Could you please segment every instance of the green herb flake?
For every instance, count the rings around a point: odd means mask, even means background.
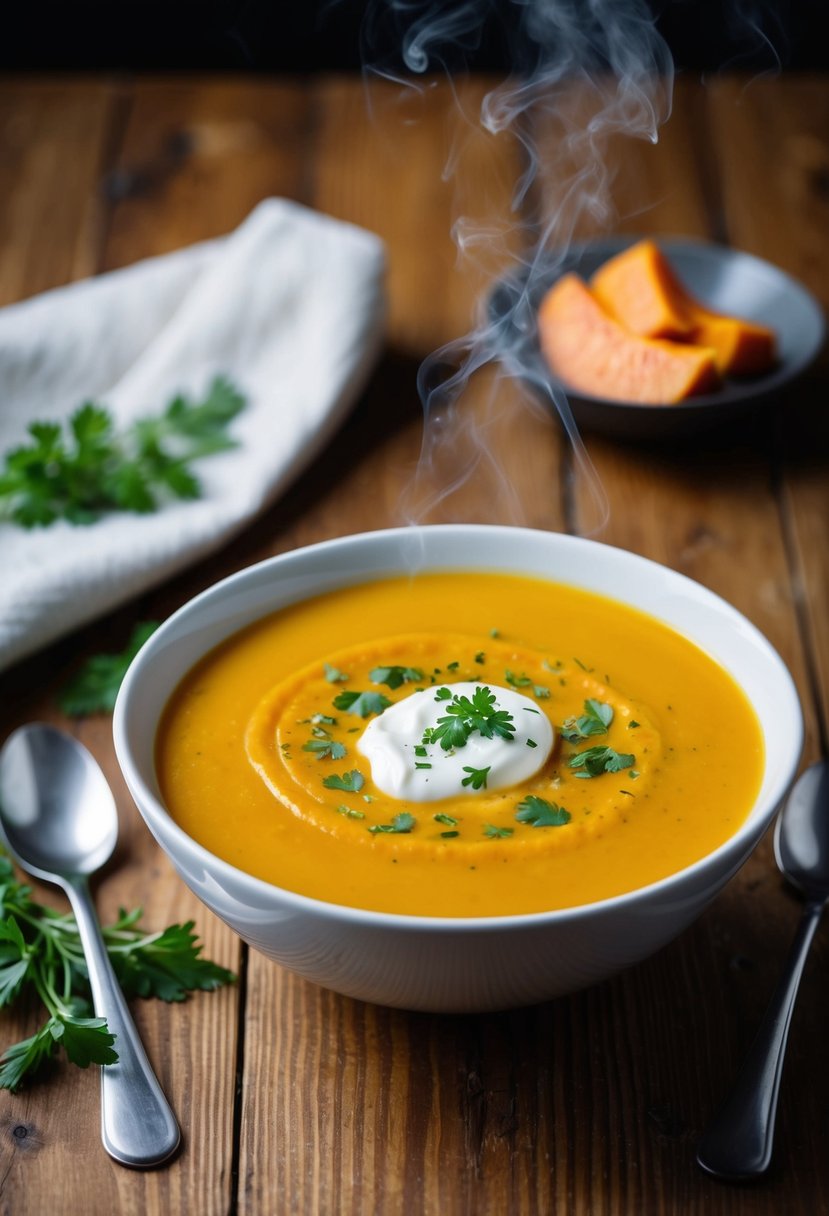
[[[486,660],[485,652],[479,650],[474,657],[474,661],[476,664],[483,665]]]
[[[322,784],[325,788],[334,789],[350,792],[359,792],[362,788],[365,780],[363,776],[359,771],[355,769],[341,775],[331,775],[323,778]]]
[[[459,661],[454,661],[447,664],[447,671],[455,672],[459,669],[460,665]]]
[[[568,765],[574,771],[574,775],[581,778],[594,778],[606,773],[617,772],[630,767],[634,764],[635,758],[634,754],[620,753],[609,747],[596,746],[577,753],[569,758]]]
[[[627,729],[636,729],[640,727],[640,723],[636,720],[632,720],[627,724]]]
[[[324,671],[325,679],[330,683],[343,683],[347,682],[349,678],[348,674],[343,672],[326,662],[324,665]]]
[[[456,830],[448,830],[440,833],[441,838],[445,839],[456,838],[461,834]]]
[[[578,718],[572,717],[566,720],[560,728],[560,733],[567,742],[574,743],[606,733],[614,717],[614,712],[612,706],[594,699],[586,699],[584,703],[584,714]]]
[[[640,773],[635,769],[630,769],[628,775],[632,780],[636,780],[640,777]]]
[[[551,695],[550,689],[546,686],[535,684],[533,686],[533,692],[537,699],[549,699]]]
[[[445,813],[437,813],[433,815],[433,819],[438,823],[446,826],[453,827],[458,824],[459,820]]]
[[[373,834],[403,834],[410,833],[414,827],[416,822],[414,816],[407,812],[402,812],[394,816],[390,824],[381,824],[370,826],[367,830]]]
[[[425,678],[423,672],[417,668],[393,665],[375,667],[369,674],[369,678],[373,683],[387,685],[391,690],[395,690],[407,683],[415,683]]]
[[[303,746],[302,750],[314,753],[320,760],[324,759],[339,760],[347,756],[347,748],[342,743],[329,739],[309,739]]]
[[[333,703],[335,708],[367,719],[371,715],[378,715],[391,705],[391,701],[383,694],[369,691],[365,692],[343,691],[335,697]]]
[[[526,741],[526,746],[533,749],[537,748],[537,743],[533,739],[529,738]]]
[[[515,815],[516,820],[522,823],[530,824],[536,828],[558,826],[562,826],[570,822],[572,816],[565,808],[534,795],[528,795],[518,805],[518,809]]]
[[[500,632],[497,628],[493,628],[489,630],[489,636],[494,639],[500,637]]]
[[[432,768],[432,764],[430,762],[416,761],[414,766],[416,770],[429,770]]]
[[[532,682],[531,678],[524,673],[518,674],[506,668],[505,673],[506,682],[515,688],[520,688],[530,686]]]
[[[336,806],[336,811],[340,814],[353,819],[361,820],[365,818],[365,814],[363,811],[349,807],[344,804]]]
[[[510,837],[514,834],[514,829],[510,827],[501,827],[490,824],[485,824],[483,831],[484,836],[491,839],[505,839]]]

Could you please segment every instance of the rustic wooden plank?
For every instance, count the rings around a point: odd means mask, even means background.
[[[0,161],[0,245],[3,251],[0,281],[0,306],[95,272],[105,209],[98,193],[100,171],[118,127],[122,99],[119,91],[102,82],[30,80],[0,80],[0,142],[4,151]]]
[[[797,912],[783,892],[766,842],[697,926],[657,959],[620,978],[610,990],[629,994],[612,1026],[647,1070],[647,1082],[633,1070],[607,1107],[607,1135],[618,1147],[615,1164],[622,1171],[642,1154],[650,1153],[649,1167],[641,1172],[641,1190],[614,1196],[615,1211],[770,1212],[788,1201],[784,1176],[776,1173],[760,1194],[725,1190],[701,1176],[693,1163],[693,1144],[739,1059],[750,1027],[756,1026],[775,980]],[[818,732],[807,664],[798,625],[783,528],[774,494],[774,432],[770,428],[725,431],[696,442],[653,447],[614,443],[594,434],[584,438],[608,499],[609,517],[595,538],[639,552],[678,569],[724,595],[756,623],[779,650],[795,675],[806,712],[809,757],[815,756]],[[690,82],[679,82],[673,116],[656,148],[629,141],[608,151],[617,173],[613,191],[618,231],[724,238],[730,234],[717,161],[707,151],[724,121],[722,108]],[[743,164],[770,152],[764,117],[752,109],[752,90],[741,93],[741,129],[725,139],[723,156],[733,168],[729,184],[747,212],[756,205],[756,186]],[[693,1036],[685,1025],[686,1052],[648,1026],[651,1003],[643,999],[643,985],[652,987],[653,1004],[676,1007],[678,992],[695,1001]],[[790,1132],[781,1134],[781,1157],[793,1138],[803,1140],[817,1104],[807,1113],[790,1098],[784,1109]],[[582,532],[594,514],[583,484],[574,493],[574,527]],[[595,1173],[585,1184],[584,1210],[592,1210],[605,1192],[605,1181]],[[597,231],[586,216],[579,235]],[[779,213],[771,206],[768,223],[780,225]],[[734,244],[752,245],[735,231]]]
[[[30,185],[44,199],[53,199],[64,187],[67,173],[82,200],[106,198],[108,211],[98,210],[99,230],[87,243],[106,269],[233,229],[263,196],[296,192],[303,168],[301,142],[305,97],[301,86],[224,82],[216,86],[191,80],[178,84],[149,81],[136,87],[118,145],[113,139],[105,148],[85,112],[73,124],[67,116],[56,139],[62,156],[48,155],[55,179],[36,177]],[[166,1170],[146,1174],[125,1171],[109,1162],[99,1145],[96,1075],[61,1075],[62,1101],[51,1103],[49,1086],[25,1096],[28,1123],[4,1111],[5,1123],[32,1129],[24,1139],[9,1131],[4,1145],[23,1146],[4,1180],[13,1211],[88,1211],[90,1186],[101,1211],[156,1213],[197,1208],[201,1213],[226,1212],[233,1202],[233,1126],[239,992],[227,989],[169,1009],[157,1002],[138,1003],[135,1012],[148,1049],[183,1127],[184,1150]],[[127,793],[114,758],[108,719],[95,717],[73,725],[73,731],[96,755],[116,791],[122,827],[117,860],[97,889],[99,907],[103,916],[112,916],[120,904],[143,906],[149,926],[194,918],[207,955],[237,970],[241,954],[238,940],[187,891],[149,835]],[[162,619],[171,601],[162,595],[127,607],[19,666],[6,676],[5,728],[34,717],[62,721],[52,699],[70,664],[99,649],[119,649],[136,619]],[[73,252],[85,219],[69,190],[64,202],[75,223],[68,236],[62,225],[55,230],[55,273],[88,273],[97,267],[93,259],[82,267]],[[18,239],[20,207],[10,210],[9,244]],[[178,583],[179,602],[194,592],[185,575]],[[35,288],[45,286],[37,277],[40,251],[34,261]],[[88,175],[68,172],[73,159]],[[63,144],[75,130],[76,148]],[[81,99],[88,112],[90,103],[86,90]],[[35,1142],[40,1152],[25,1151]]]
[[[722,120],[717,126],[715,147],[723,179],[724,209],[728,225],[740,245],[760,253],[798,278],[829,310],[829,245],[825,239],[829,217],[829,140],[827,136],[825,79],[808,75],[787,78],[785,90],[773,90],[769,81],[716,82],[710,97]],[[825,385],[829,358],[825,349],[817,366],[796,389],[788,392],[780,416],[779,440],[786,454],[783,499],[786,521],[792,533],[792,554],[812,656],[814,681],[822,709],[824,752],[829,720],[829,622],[825,608],[829,586],[829,483],[826,471],[829,446]],[[730,147],[745,147],[747,123],[762,124],[766,142],[751,155],[729,156]]]
[[[562,523],[557,473],[558,439],[550,417],[486,373],[475,378],[457,411],[456,461],[470,442],[468,419],[487,434],[490,450],[504,457],[496,468],[487,455],[459,492],[446,495],[453,440],[442,447],[405,504],[399,500],[421,452],[421,416],[415,388],[416,363],[437,347],[466,333],[489,268],[456,268],[450,229],[460,209],[487,226],[507,215],[511,190],[520,170],[514,145],[482,140],[457,113],[447,86],[438,84],[408,95],[389,85],[371,88],[372,124],[365,123],[365,100],[352,81],[330,80],[316,89],[317,125],[313,139],[313,206],[378,232],[388,246],[389,355],[341,441],[351,466],[331,482],[314,478],[321,495],[281,537],[280,544],[420,519],[500,520],[555,527]],[[527,1168],[536,1155],[528,1129],[519,1153],[514,1151],[515,1061],[496,1020],[431,1018],[367,1006],[326,993],[291,977],[251,953],[241,1156],[251,1167],[241,1175],[240,1212],[258,1212],[270,1203],[287,1212],[505,1212],[519,1194],[545,1211],[550,1176]],[[400,426],[363,456],[360,430],[389,412],[400,414]],[[448,151],[460,140],[458,181],[440,182]],[[461,102],[471,114],[489,86],[482,81],[463,90]],[[275,1089],[258,1083],[262,1075],[275,1076]],[[521,236],[507,236],[506,258]]]

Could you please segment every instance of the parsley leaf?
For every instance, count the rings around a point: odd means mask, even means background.
[[[505,674],[505,678],[508,684],[515,688],[521,688],[530,686],[532,682],[531,678],[524,673],[519,675],[506,668]]]
[[[375,667],[368,676],[373,683],[384,684],[394,691],[405,683],[415,683],[424,679],[424,673],[416,668],[393,665]]]
[[[462,770],[470,775],[462,779],[461,784],[464,788],[470,786],[475,790],[486,789],[488,775],[491,769],[491,766],[481,769],[477,769],[469,766],[464,766]]]
[[[109,712],[113,710],[119,689],[130,663],[147,640],[158,627],[158,622],[143,622],[135,626],[124,650],[117,654],[101,654],[91,657],[65,686],[58,698],[60,707],[69,717],[78,717],[101,712]]]
[[[80,939],[73,914],[61,914],[32,900],[30,887],[17,881],[10,860],[0,852],[0,1004],[7,1006],[19,997],[36,994],[46,1009],[47,1019],[34,1035],[7,1048],[0,1059],[0,1088],[16,1090],[26,1078],[33,1076],[62,1047],[70,1061],[85,1069],[90,1063],[109,1064],[119,1059],[113,1047],[115,1040],[104,1019],[91,1016],[91,992]],[[118,921],[102,928],[103,939],[125,995],[153,996],[170,1001],[180,1001],[193,989],[209,990],[233,981],[230,971],[200,957],[201,947],[193,931],[193,922],[170,926],[161,933],[149,933],[140,927],[141,909],[120,913]]]
[[[503,839],[511,837],[514,832],[513,828],[500,827],[492,824],[484,824],[484,836],[491,839]]]
[[[323,786],[330,789],[336,789],[348,792],[358,792],[364,786],[364,776],[356,769],[341,775],[343,776],[333,775],[323,778]]]
[[[416,821],[413,815],[407,812],[402,812],[394,816],[391,824],[380,824],[369,827],[368,831],[374,834],[401,834],[410,833],[415,825]]]
[[[447,702],[445,715],[438,718],[437,725],[430,730],[429,742],[439,742],[442,749],[446,751],[463,747],[472,733],[476,731],[486,738],[499,737],[509,742],[513,740],[515,730],[514,719],[508,711],[497,709],[496,697],[487,686],[482,685],[475,689],[472,698],[450,694],[448,689],[439,689],[434,699]]]
[[[343,759],[347,753],[347,748],[341,743],[328,738],[314,738],[307,741],[303,746],[302,750],[315,753],[318,759],[329,758],[333,760]]]
[[[331,683],[343,683],[348,680],[349,676],[327,662],[324,665],[324,674],[327,681]]]
[[[450,827],[454,827],[458,825],[459,820],[445,813],[437,813],[433,815],[433,819],[440,824]]]
[[[215,377],[204,398],[196,402],[178,395],[159,416],[137,420],[119,434],[107,409],[87,401],[72,415],[66,427],[56,422],[33,422],[28,429],[29,441],[5,454],[0,470],[0,498],[6,515],[15,523],[26,528],[45,527],[62,518],[75,525],[89,525],[110,511],[156,512],[167,498],[192,499],[200,496],[200,484],[188,466],[198,459],[236,446],[225,429],[245,405],[245,398],[223,377]]]
[[[369,691],[365,692],[343,691],[335,697],[333,703],[336,708],[366,718],[374,714],[380,715],[392,702],[383,694]]]
[[[584,701],[584,715],[567,719],[560,728],[561,735],[567,742],[575,743],[587,738],[606,733],[614,717],[613,707],[592,698]]]
[[[595,746],[571,756],[568,761],[569,767],[574,770],[576,776],[582,778],[593,778],[609,772],[616,772],[634,765],[635,761],[635,755],[626,753],[619,753],[609,747]]]
[[[564,808],[534,795],[528,795],[518,805],[518,809],[515,815],[517,821],[530,824],[534,827],[562,826],[571,821],[570,813]]]

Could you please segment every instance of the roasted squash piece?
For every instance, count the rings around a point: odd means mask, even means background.
[[[605,262],[591,278],[591,288],[607,312],[629,330],[643,337],[669,337],[714,349],[719,373],[724,376],[759,374],[770,369],[776,360],[774,330],[757,323],[715,312],[698,301],[686,290],[663,253],[652,240],[643,240]]]
[[[629,332],[606,312],[584,282],[574,273],[562,277],[545,295],[539,311],[539,334],[541,349],[553,372],[570,388],[601,398],[649,404],[671,404],[716,388],[719,382],[714,352],[707,348],[641,337]]]

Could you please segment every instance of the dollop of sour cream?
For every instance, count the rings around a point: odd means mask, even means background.
[[[535,776],[548,759],[554,743],[554,730],[548,718],[533,700],[509,689],[487,683],[496,700],[496,708],[512,715],[515,734],[511,740],[498,737],[488,738],[473,729],[463,747],[444,752],[439,743],[423,743],[424,733],[438,724],[438,719],[445,715],[449,698],[436,699],[438,685],[416,692],[394,704],[369,723],[357,743],[357,750],[369,760],[373,782],[390,798],[415,802],[427,802],[511,786]],[[471,698],[482,685],[473,681],[444,685],[452,696]],[[466,768],[478,770],[488,769],[485,786],[476,789]]]

